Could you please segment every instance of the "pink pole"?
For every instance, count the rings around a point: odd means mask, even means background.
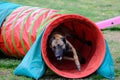
[[[111,19],[101,21],[96,23],[97,26],[101,29],[103,29],[113,26],[120,24],[120,16],[116,16],[118,17],[110,18]]]

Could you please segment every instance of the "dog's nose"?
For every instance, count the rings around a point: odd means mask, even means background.
[[[57,60],[62,60],[62,57],[60,56],[56,56]]]
[[[63,51],[62,47],[56,47],[55,52],[55,57],[58,59],[56,60],[61,60],[63,55]]]

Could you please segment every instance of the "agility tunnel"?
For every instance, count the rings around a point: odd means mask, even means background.
[[[33,60],[34,56],[31,55],[33,54],[42,55],[42,57],[46,65],[54,72],[59,75],[63,77],[70,78],[82,78],[87,76],[95,72],[101,65],[104,59],[106,51],[106,44],[102,33],[98,27],[94,22],[87,18],[83,16],[76,14],[65,14],[59,11],[51,9],[42,8],[26,6],[20,6],[11,12],[6,18],[3,23],[1,28],[0,43],[0,49],[7,55],[11,57],[22,58],[24,57],[24,59],[26,58],[25,54],[29,54],[30,57],[32,56],[32,58],[27,57],[28,61],[24,62],[24,64]],[[82,54],[86,61],[84,64],[81,64],[81,71],[77,71],[74,61],[66,60],[57,61],[49,45],[49,39],[52,32],[54,30],[59,27],[64,27],[66,28],[76,36],[75,38],[67,38],[70,42],[80,54]],[[35,48],[34,46],[35,44],[39,46],[34,52],[30,54],[31,50],[31,48]],[[35,62],[31,65],[39,64],[39,62]],[[26,72],[22,73],[20,71],[20,75],[24,74]],[[29,73],[27,76],[31,77],[32,72],[29,76]],[[38,41],[37,39],[41,38]],[[36,41],[37,40],[37,43],[35,43]]]

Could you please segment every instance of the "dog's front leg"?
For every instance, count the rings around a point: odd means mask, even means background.
[[[70,42],[68,40],[67,42],[70,46],[72,48],[73,56],[76,66],[79,71],[81,70],[80,63],[78,57],[77,52]]]
[[[63,59],[74,61],[74,58],[64,56]]]
[[[73,52],[73,55],[77,69],[80,71],[81,70],[80,63],[78,58],[77,53],[75,49],[76,48],[72,48]]]

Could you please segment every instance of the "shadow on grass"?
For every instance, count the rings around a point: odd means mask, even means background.
[[[115,76],[118,77],[120,76],[120,69],[115,69]]]
[[[108,30],[111,31],[120,31],[120,27],[114,26],[116,27],[114,27],[103,29],[101,30],[104,31]]]
[[[18,60],[22,60],[23,58],[12,57],[8,56],[3,52],[0,50],[0,59],[6,59],[7,58],[15,60],[17,59]]]
[[[21,59],[13,58],[15,57],[10,57],[6,55],[5,56],[5,52],[4,54],[0,49],[0,70],[2,68],[6,69],[4,68],[9,69],[13,68],[12,69],[17,67],[15,66],[19,66],[18,65],[21,61]]]
[[[0,59],[8,58],[7,54],[6,56],[5,53],[3,53],[0,49]]]

